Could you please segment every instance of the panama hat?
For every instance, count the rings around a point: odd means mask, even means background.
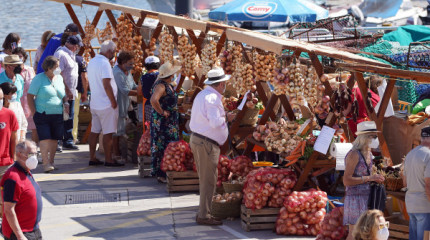
[[[11,64],[9,65],[16,64],[23,64],[22,60],[20,59],[18,55],[7,55],[9,56],[5,56],[4,59],[3,63],[6,64]]]
[[[357,126],[357,132],[355,134],[357,135],[369,133],[380,133],[380,131],[378,131],[376,127],[376,123],[373,121],[366,121],[359,123]]]
[[[158,71],[159,71],[158,79],[159,78],[166,78],[178,72],[181,68],[181,63],[178,61],[174,61],[173,64],[171,62],[167,62],[161,65]]]
[[[226,81],[230,79],[230,75],[225,75],[225,74],[222,68],[217,67],[215,68],[214,68],[208,72],[208,77],[204,82],[204,84],[209,85],[219,82],[221,82]]]

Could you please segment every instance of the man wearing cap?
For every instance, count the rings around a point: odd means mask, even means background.
[[[226,87],[226,81],[231,77],[224,74],[224,71],[220,68],[214,68],[208,72],[208,79],[205,80],[206,88],[197,95],[194,101],[191,113],[190,128],[192,132],[190,141],[190,145],[195,159],[200,184],[199,188],[200,192],[200,200],[198,213],[196,217],[197,224],[204,225],[221,225],[222,222],[212,217],[209,213],[212,203],[212,198],[215,192],[217,179],[217,168],[220,152],[220,146],[224,144],[228,136],[228,128],[226,120],[226,116],[222,102],[222,97]],[[232,121],[236,115],[227,114],[228,121]]]
[[[0,74],[0,84],[7,82],[13,83],[17,88],[16,98],[12,98],[12,101],[15,101],[20,102],[21,97],[23,96],[24,84],[24,80],[20,73],[21,73],[22,69],[22,67],[21,67],[23,63],[21,59],[20,59],[18,55],[9,55],[4,58],[5,71]]]
[[[404,185],[407,189],[405,201],[407,211],[409,215],[409,239],[413,240],[422,239],[425,231],[430,231],[430,127],[426,127],[421,130],[421,144],[412,150],[406,155],[404,163],[403,181]]]
[[[49,41],[42,55],[39,60],[39,62],[37,68],[37,74],[43,72],[42,64],[45,58],[48,56],[54,55],[54,54],[58,49],[61,45],[61,40],[63,33],[61,33],[52,37]],[[79,31],[79,29],[77,25],[73,23],[71,23],[66,26],[64,33],[67,33],[71,35],[78,35]]]
[[[152,107],[150,102],[151,96],[151,91],[152,87],[156,80],[159,74],[158,70],[160,66],[160,61],[158,57],[154,56],[148,56],[145,60],[145,69],[148,71],[141,77],[142,93],[144,98],[146,99],[144,109],[145,116],[144,117],[145,122],[150,121],[152,112]]]
[[[81,45],[80,39],[76,36],[72,35],[68,37],[64,46],[59,48],[53,55],[59,59],[59,67],[61,71],[61,75],[64,82],[66,95],[68,99],[69,114],[70,118],[64,122],[63,149],[78,150],[78,146],[74,145],[74,141],[72,133],[73,129],[74,103],[77,97],[77,93],[76,89],[79,75],[78,70],[78,66],[75,54],[79,49]]]

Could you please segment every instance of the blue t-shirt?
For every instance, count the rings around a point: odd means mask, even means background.
[[[62,114],[63,110],[62,100],[65,95],[65,88],[62,77],[59,75],[55,76],[52,83],[45,73],[41,73],[36,75],[33,79],[29,87],[28,94],[36,95],[35,102],[36,111],[40,113],[53,114]]]
[[[152,87],[158,76],[159,72],[157,71],[155,72],[153,72],[145,74],[141,77],[142,91],[143,96],[148,100],[145,103],[145,105],[150,105],[151,91]]]
[[[54,54],[56,51],[61,45],[61,40],[63,33],[61,33],[52,37],[49,41],[38,63],[37,70],[37,74],[44,72],[43,68],[42,67],[43,61],[44,61],[46,57],[54,55]]]
[[[19,74],[16,74],[15,77],[15,82],[14,84],[17,88],[17,101],[20,102],[20,100],[23,95],[24,85],[24,81],[23,77]],[[0,74],[0,84],[7,82],[13,83],[11,79],[6,75],[6,71],[5,71]]]

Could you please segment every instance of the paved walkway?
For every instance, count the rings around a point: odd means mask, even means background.
[[[88,145],[80,145],[80,151],[65,151],[56,156],[55,162],[59,169],[51,174],[44,174],[40,166],[34,171],[34,175],[42,190],[44,208],[40,226],[45,240],[96,239],[163,239],[286,239],[285,237],[279,236],[271,231],[262,231],[246,232],[241,228],[239,220],[225,220],[223,226],[215,227],[202,226],[196,225],[194,220],[198,204],[198,195],[190,193],[179,193],[171,194],[167,193],[165,184],[160,184],[153,178],[139,178],[137,174],[137,168],[131,164],[127,164],[124,168],[107,168],[102,166],[88,167]],[[115,202],[95,203],[91,200],[100,201],[103,196],[119,196],[122,200]],[[65,204],[73,202],[79,204]]]

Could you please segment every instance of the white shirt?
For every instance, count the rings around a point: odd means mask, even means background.
[[[9,55],[3,52],[0,52],[0,62],[3,63],[5,57]],[[0,73],[2,73],[5,69],[0,65]]]
[[[190,127],[191,131],[200,134],[218,142],[219,145],[223,145],[227,139],[228,135],[228,130],[226,120],[225,111],[222,102],[222,96],[220,93],[210,86],[208,86],[196,96],[192,108],[191,114]]]
[[[77,96],[77,94],[76,87],[77,87],[79,74],[78,73],[78,65],[75,58],[75,54],[70,50],[66,47],[64,46],[60,48],[53,55],[59,59],[59,67],[61,70],[61,74],[68,89],[73,93],[73,96],[74,100]]]
[[[90,108],[97,110],[103,110],[111,107],[111,103],[106,93],[106,91],[103,85],[103,78],[110,78],[110,84],[112,88],[115,99],[117,98],[117,86],[113,74],[112,68],[108,60],[104,55],[99,54],[89,61],[87,68],[88,79],[91,92]]]

